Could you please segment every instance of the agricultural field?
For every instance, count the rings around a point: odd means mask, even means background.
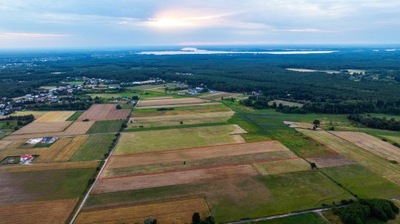
[[[33,111],[25,110],[23,111],[17,111],[12,114],[12,116],[20,116],[31,115],[31,114],[33,115],[35,119],[37,119],[43,116],[47,113],[49,112],[47,111]]]
[[[183,115],[194,114],[206,113],[223,112],[231,112],[232,110],[220,103],[214,103],[210,104],[193,106],[189,106],[185,105],[178,107],[169,107],[174,109],[166,110],[160,110],[156,108],[146,108],[148,109],[139,108],[135,109],[133,113],[133,117],[136,118],[142,117],[163,116]]]
[[[400,162],[400,149],[397,147],[387,142],[385,142],[373,136],[369,135],[365,133],[357,132],[330,132],[330,133],[343,139],[362,148],[383,158],[388,160]]]
[[[106,209],[102,209],[83,211],[79,216],[76,222],[77,224],[102,223],[143,223],[144,220],[149,217],[156,217],[159,223],[191,223],[192,219],[193,211],[199,212],[202,217],[206,217],[210,215],[207,203],[203,198],[186,198],[188,199],[172,200],[166,202],[152,203],[140,205],[118,207]]]
[[[329,222],[328,222],[321,217],[321,216],[316,213],[307,213],[305,214],[297,215],[281,218],[270,220],[258,222],[256,224],[303,224],[329,224]]]
[[[173,149],[217,145],[233,143],[240,143],[245,141],[243,139],[239,134],[246,132],[237,125],[222,125],[220,126],[214,126],[190,128],[171,129],[165,130],[149,131],[131,132],[123,133],[121,138],[116,147],[115,154],[120,154],[144,152],[167,150]]]
[[[75,111],[52,111],[45,114],[39,118],[34,121],[35,122],[61,122],[65,121],[73,115],[75,114]]]
[[[43,201],[20,203],[12,203],[4,205],[0,205],[0,216],[3,221],[9,220],[7,223],[62,223],[66,222],[70,214],[78,201],[76,197],[75,199],[62,200],[48,201]]]
[[[66,121],[62,122],[33,122],[12,133],[12,135],[18,135],[31,134],[44,133],[61,132],[65,130],[72,122]]]
[[[199,104],[211,102],[208,100],[196,98],[174,98],[160,99],[156,99],[148,98],[150,99],[142,100],[138,103],[138,108],[142,107],[157,106],[176,105],[195,104]]]
[[[21,172],[35,171],[52,170],[74,169],[97,168],[100,162],[96,161],[86,161],[84,162],[56,162],[38,163],[34,163],[28,166],[14,165],[0,166],[0,172],[6,172],[10,173]]]
[[[140,117],[136,118],[135,116],[131,118],[128,124],[128,128],[137,128],[142,127],[140,128],[155,127],[171,126],[184,125],[189,125],[207,123],[225,123],[233,116],[234,112],[214,112],[210,113],[186,114],[179,115],[161,116],[144,117]]]
[[[247,97],[246,95],[238,93],[222,92],[219,91],[215,92],[202,94],[199,98],[211,100],[219,100],[231,98],[239,99],[243,99]]]
[[[96,121],[90,128],[87,132],[88,134],[103,133],[115,133],[120,131],[122,127],[122,126],[125,122],[125,120],[113,120],[109,121]]]
[[[127,119],[129,115],[131,110],[125,109],[121,109],[117,110],[116,108],[117,104],[96,104],[94,105],[93,105],[80,116],[77,120],[80,121],[87,120],[91,121],[112,120],[123,120]]]
[[[79,135],[86,134],[90,128],[94,125],[95,122],[93,121],[88,121],[82,122],[76,121],[66,129],[63,133],[59,133],[59,135],[65,136],[74,135]]]
[[[113,142],[113,140],[117,137],[113,134],[104,134],[100,135],[90,135],[87,140],[86,140],[78,151],[72,156],[71,161],[86,161],[99,160],[104,158],[104,154],[108,153]]]

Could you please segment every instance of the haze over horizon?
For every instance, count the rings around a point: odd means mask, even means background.
[[[175,45],[186,46],[213,45],[243,45],[328,44],[399,44],[400,32],[398,28],[400,24],[400,2],[396,0],[381,1],[375,0],[335,0],[320,1],[312,0],[295,0],[290,2],[274,0],[230,1],[222,0],[207,0],[203,1],[175,0],[159,1],[153,0],[141,1],[137,0],[127,1],[94,0],[82,1],[73,0],[61,1],[44,0],[39,2],[31,0],[23,0],[8,1],[2,0],[0,4],[0,49],[15,48],[60,48],[150,46]]]

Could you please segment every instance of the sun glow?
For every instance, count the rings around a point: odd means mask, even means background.
[[[160,18],[154,19],[150,19],[148,22],[149,25],[154,27],[161,28],[171,28],[188,27],[192,27],[196,25],[191,21],[187,19],[182,18],[166,17],[162,17]]]

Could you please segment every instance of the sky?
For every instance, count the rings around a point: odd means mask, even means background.
[[[280,44],[305,45],[334,44],[342,45],[355,44],[400,44],[400,0],[235,0],[0,0],[0,49],[15,48],[73,48],[96,47],[153,46],[175,45],[182,46],[217,45],[273,45]]]

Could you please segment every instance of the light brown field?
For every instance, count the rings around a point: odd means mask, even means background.
[[[192,148],[157,152],[130,154],[131,155],[112,156],[107,164],[106,169],[102,175],[102,178],[120,176],[125,176],[135,174],[142,174],[157,173],[169,171],[180,171],[193,169],[206,168],[231,165],[236,164],[249,164],[268,161],[296,158],[295,154],[277,141],[266,141],[262,142],[239,144],[233,144],[217,146]]]
[[[261,174],[265,175],[269,175],[286,173],[310,170],[310,166],[307,162],[300,158],[294,158],[292,159],[286,159],[261,163],[254,164],[255,167]]]
[[[339,154],[335,155],[318,157],[308,158],[307,159],[308,161],[316,163],[317,167],[320,168],[332,167],[339,166],[348,165],[353,163],[352,161],[346,158]]]
[[[169,105],[173,105],[192,104],[205,103],[209,102],[208,100],[196,98],[182,98],[162,99],[154,99],[148,98],[150,99],[142,100],[138,103],[138,107],[158,106]]]
[[[11,134],[13,135],[18,135],[31,134],[44,133],[61,132],[65,130],[72,122],[70,121],[65,121],[63,122],[44,122],[46,123],[38,122],[33,122],[16,131]]]
[[[61,122],[65,121],[75,113],[75,111],[52,111],[45,114],[39,118],[34,121],[35,122]]]
[[[12,116],[20,116],[31,115],[31,114],[33,115],[35,119],[37,119],[41,117],[47,113],[49,112],[47,111],[17,111],[13,113]]]
[[[128,122],[128,127],[137,127],[141,126],[146,127],[171,126],[176,125],[180,125],[181,121],[184,124],[193,124],[208,123],[221,122],[225,122],[235,113],[232,111],[230,112],[217,112],[209,113],[187,114],[176,115],[164,116],[140,117],[135,117],[131,118],[129,124]]]
[[[165,186],[170,186],[182,184],[187,184],[210,181],[218,179],[232,178],[244,176],[254,176],[258,174],[257,170],[251,165],[238,165],[236,166],[232,166],[202,169],[198,169],[182,171],[161,173],[146,175],[141,175],[124,177],[105,179],[100,179],[97,183],[92,193],[96,194],[128,190],[133,190],[142,189]]]
[[[388,160],[392,160],[400,162],[400,149],[397,147],[387,142],[381,140],[373,136],[369,135],[365,133],[357,132],[329,132],[335,135],[366,150],[379,156]]]
[[[117,104],[96,104],[94,105],[93,105],[78,118],[77,121],[81,121],[85,119],[89,119],[89,121],[114,120],[126,120],[132,110],[123,109],[117,110],[116,108]]]
[[[45,148],[38,158],[37,157],[36,162],[42,162],[63,161],[68,161],[77,150],[79,150],[80,146],[85,142],[88,137],[89,136],[83,135],[82,136],[78,136],[73,138],[62,138],[60,139],[48,148]]]
[[[383,176],[394,175],[400,174],[400,168],[397,164],[393,164],[389,162],[389,161],[355,145],[349,142],[330,133],[323,131],[316,131],[301,129],[296,129],[300,132],[335,151],[347,158],[366,167],[372,171],[378,174]]]
[[[31,202],[0,205],[0,216],[3,223],[22,223],[45,224],[54,224],[59,223],[61,224],[66,222],[70,214],[74,208],[76,203],[77,203],[78,199],[71,199],[69,200],[45,201]]]
[[[14,165],[0,166],[0,172],[16,173],[19,172],[39,171],[50,170],[74,169],[93,168],[94,168],[98,167],[99,163],[98,161],[86,161],[84,162],[60,162],[38,163],[34,163],[30,165],[23,165],[25,166],[18,165]]]
[[[178,224],[187,223],[191,223],[193,212],[199,212],[202,218],[210,215],[207,203],[204,198],[186,198],[188,199],[172,200],[165,202],[119,207],[89,211],[84,211],[80,213],[76,221],[77,224],[102,223],[108,223],[112,224],[117,223],[143,223],[144,220],[149,217],[156,217],[158,222],[159,223]]]
[[[76,121],[65,130],[62,135],[66,136],[73,135],[81,135],[86,133],[95,122],[96,121],[92,121],[82,122]]]

